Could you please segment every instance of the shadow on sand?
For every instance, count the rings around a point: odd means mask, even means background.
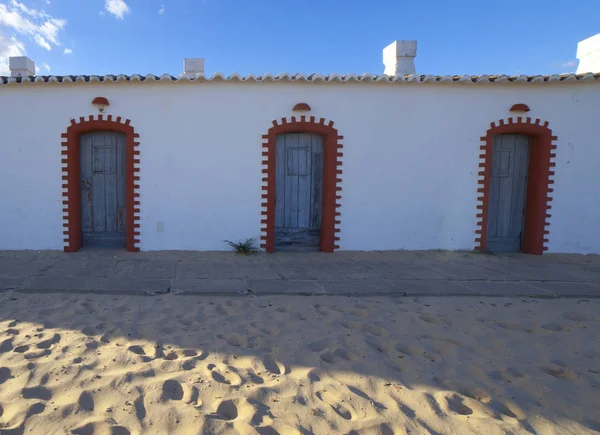
[[[158,432],[205,433],[341,433],[364,434],[476,432],[499,433],[591,433],[600,429],[596,406],[600,387],[599,353],[600,319],[598,301],[461,298],[428,298],[416,299],[324,297],[259,297],[129,296],[42,294],[0,293],[0,434],[34,433],[48,425],[77,434]]]

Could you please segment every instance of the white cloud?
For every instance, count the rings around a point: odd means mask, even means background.
[[[22,12],[33,17],[40,18],[49,16],[43,11],[40,11],[33,9],[28,8],[27,6],[14,0],[11,0],[11,4],[14,8],[18,9]]]
[[[163,15],[164,14],[166,10],[164,5],[163,4],[159,10],[158,9],[158,14],[161,15]]]
[[[40,35],[35,35],[34,38],[35,42],[40,46],[50,51],[52,49],[49,43]]]
[[[19,13],[17,9],[9,10],[7,6],[3,4],[0,4],[0,26],[14,28],[12,29],[16,30],[21,33],[34,33],[37,27],[28,19],[24,17]]]
[[[36,43],[44,49],[51,50],[53,45],[60,46],[59,33],[67,24],[66,20],[52,17],[42,10],[35,9],[27,7],[26,5],[15,0],[11,0],[10,4],[0,4],[0,33],[6,35],[6,30],[19,34],[23,34],[28,36]]]
[[[63,53],[66,55],[69,55],[73,53],[73,50],[68,48],[65,48]]]
[[[123,19],[126,14],[130,12],[130,8],[125,2],[124,0],[105,0],[105,10],[110,13],[114,15],[118,19]]]
[[[578,65],[578,61],[576,60],[570,60],[560,64],[560,68],[573,68],[577,66]]]
[[[64,28],[66,24],[66,20],[60,19],[50,18],[41,25],[39,32],[48,40],[52,43],[56,45],[60,45],[58,38],[58,34],[60,30]]]
[[[18,41],[15,37],[9,38],[6,37],[0,33],[0,75],[10,75],[10,71],[8,61],[8,57],[19,56],[23,56],[25,53],[25,48],[22,42]]]
[[[47,63],[43,63],[42,65],[42,69],[43,68],[47,71],[49,72],[51,68],[50,67]]]
[[[576,69],[579,63],[580,62],[576,59],[570,59],[572,60],[564,61],[556,61],[551,64],[551,67],[556,71],[561,73],[570,72],[575,72]]]

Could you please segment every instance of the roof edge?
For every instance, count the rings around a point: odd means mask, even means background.
[[[269,73],[257,76],[252,74],[243,76],[237,73],[226,76],[222,73],[218,72],[210,76],[200,73],[190,77],[165,74],[159,76],[152,74],[142,75],[138,74],[128,75],[68,75],[64,76],[46,75],[19,77],[0,76],[0,85],[35,83],[92,83],[115,82],[258,82],[275,82],[344,83],[358,82],[371,83],[510,83],[552,83],[600,81],[600,73],[537,75],[469,75],[406,75],[388,76],[384,74],[374,75],[368,73],[359,75],[351,74],[342,75],[338,74],[323,75],[319,74],[293,74],[285,73],[274,75]]]

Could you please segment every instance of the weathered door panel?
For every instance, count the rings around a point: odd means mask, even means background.
[[[303,133],[291,133],[278,136],[276,144],[276,167],[275,244],[278,250],[318,250],[320,243],[321,213],[322,205],[323,153],[323,140],[322,136]]]
[[[526,199],[527,177],[529,159],[530,137],[523,135],[513,135],[507,134],[494,137],[492,147],[492,173],[488,214],[487,250],[493,252],[521,252],[521,247]]]
[[[97,246],[118,247],[125,246],[126,232],[125,165],[125,135],[121,133],[97,131],[84,134],[80,137],[80,175],[81,197],[81,215],[83,242],[83,246]]]

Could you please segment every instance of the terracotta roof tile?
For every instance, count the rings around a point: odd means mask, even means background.
[[[92,75],[40,76],[12,77],[0,76],[0,84],[4,85],[36,83],[78,83],[123,82],[218,82],[222,81],[235,82],[294,82],[325,83],[330,82],[347,83],[356,82],[371,83],[375,82],[392,83],[529,83],[552,83],[600,81],[600,73],[539,75],[530,76],[486,75],[472,76],[468,75],[442,76],[425,75],[395,76],[365,74],[359,75],[350,74],[346,75],[334,74],[327,75],[313,74],[292,74],[286,73],[275,75],[269,73],[259,76],[250,74],[245,76],[236,73],[226,76],[221,73],[216,73],[211,76],[203,74],[198,74],[194,77],[177,77],[167,74],[157,76],[152,74],[142,75],[138,74],[130,75],[106,75],[102,76]]]

